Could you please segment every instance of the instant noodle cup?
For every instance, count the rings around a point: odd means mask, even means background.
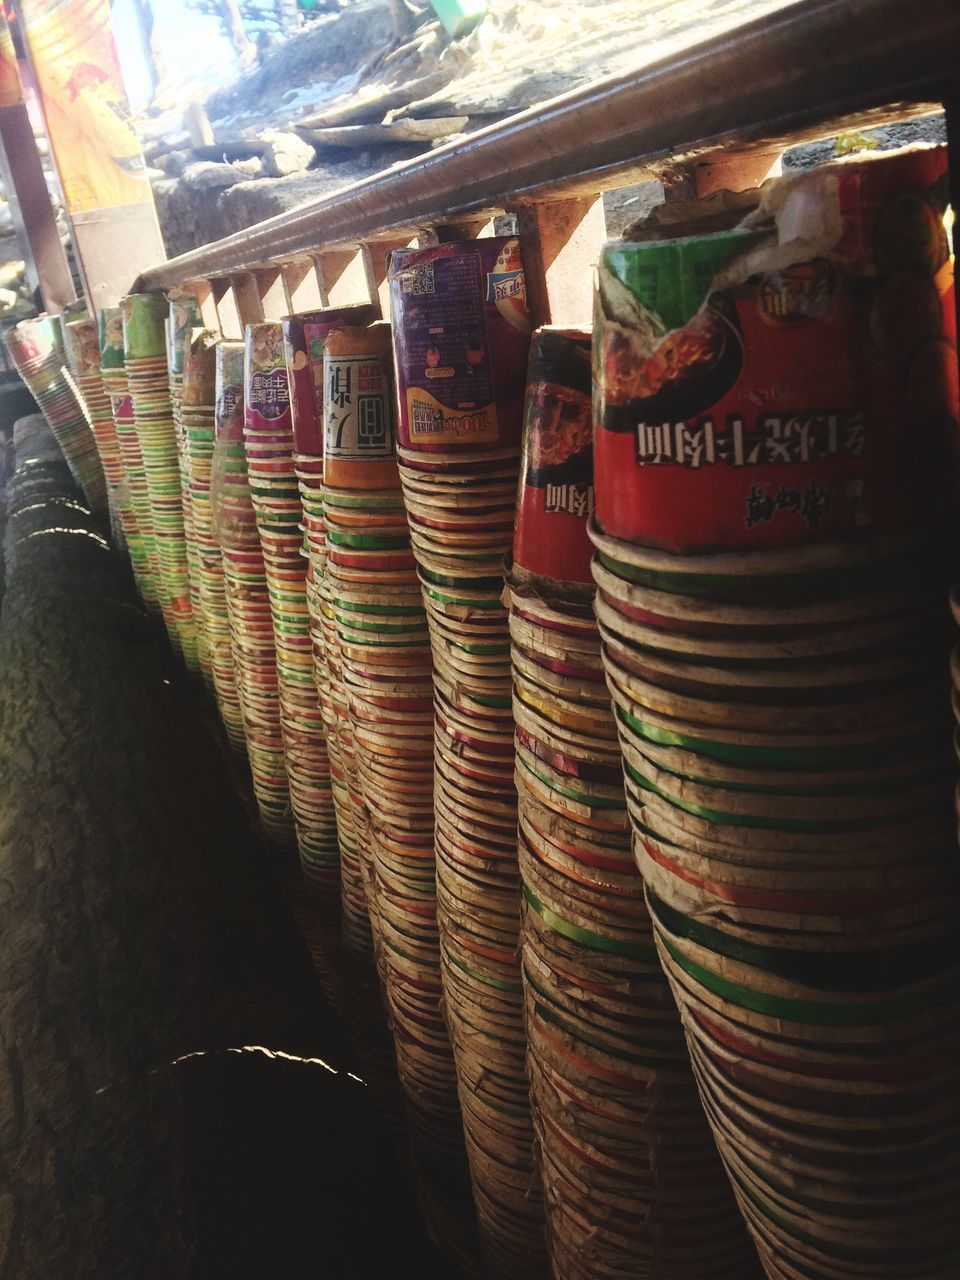
[[[380,323],[364,328],[353,326],[331,331],[326,338],[323,361],[324,482],[336,488],[362,490],[399,489],[394,433],[394,401],[391,372],[391,333],[389,324]]]
[[[399,445],[412,452],[455,453],[520,446],[523,392],[530,328],[519,240],[514,237],[494,237],[467,242],[442,244],[428,249],[394,251],[390,268],[391,306],[400,413],[398,427]]]
[[[298,454],[316,457],[322,456],[323,424],[323,355],[326,338],[331,331],[343,325],[364,325],[375,319],[375,310],[371,305],[363,305],[301,313],[285,317],[282,322],[284,351],[289,380],[294,446]]]
[[[595,392],[597,521],[605,534],[681,554],[796,547],[828,541],[914,533],[944,521],[956,483],[957,386],[953,270],[944,223],[946,152],[940,146],[826,166],[772,186],[748,229],[606,245],[601,255],[595,317]]]
[[[516,579],[528,574],[555,585],[555,589],[589,586],[591,549],[585,526],[594,506],[593,465],[593,429],[591,403],[590,332],[544,327],[534,332],[531,346],[525,404],[523,444],[513,552],[513,574]]]

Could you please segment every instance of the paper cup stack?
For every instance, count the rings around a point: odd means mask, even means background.
[[[5,344],[23,380],[36,400],[62,451],[73,476],[94,513],[106,515],[108,508],[106,482],[95,439],[82,399],[68,368],[59,316],[41,316],[22,321],[4,334]]]
[[[123,467],[123,479],[114,492],[137,585],[146,606],[153,613],[160,613],[159,565],[142,452],[136,432],[132,401],[129,394],[125,369],[122,313],[119,307],[100,309],[97,314],[102,382],[110,402],[114,427]]]
[[[518,246],[514,239],[491,239],[394,254],[391,267],[391,297],[400,406],[399,439],[400,475],[431,637],[435,704],[435,790],[437,897],[444,1007],[454,1049],[474,1195],[488,1267],[497,1276],[540,1276],[546,1271],[542,1202],[534,1157],[519,960],[520,905],[509,634],[503,603],[503,559],[512,543],[529,329]]]
[[[716,265],[714,240],[607,246],[601,258],[595,374],[597,440],[596,608],[621,744],[629,809],[658,950],[681,1011],[693,1066],[716,1141],[767,1274],[774,1279],[947,1277],[960,1266],[955,1190],[960,1176],[960,1035],[957,956],[958,862],[952,791],[944,604],[953,441],[957,426],[950,270],[935,153],[917,151],[812,177],[798,215],[814,210],[827,258],[788,263],[782,224],[774,255]],[[903,326],[901,308],[922,297],[927,327]],[[778,216],[798,192],[794,184],[771,206]],[[700,281],[684,297],[677,278]],[[718,531],[712,549],[701,545],[711,526]],[[624,501],[643,487],[650,501]]]
[[[469,1200],[462,1122],[452,1050],[442,1011],[434,845],[432,692],[430,643],[395,456],[390,325],[376,324],[366,328],[346,327],[329,333],[324,350],[324,515],[327,549],[324,601],[333,618],[342,677],[349,704],[373,875],[368,880],[368,898],[375,916],[382,976],[410,1123],[414,1154],[431,1220],[442,1243],[463,1229],[463,1199]]]
[[[211,493],[215,535],[223,557],[224,581],[240,701],[243,709],[245,735],[255,794],[265,835],[283,863],[296,842],[280,721],[276,653],[266,574],[250,492],[244,443],[244,344],[223,341],[216,347],[216,437],[212,468]]]
[[[124,481],[124,466],[116,431],[110,398],[104,386],[100,368],[99,332],[97,322],[86,315],[72,318],[64,314],[61,318],[64,346],[68,364],[76,386],[82,398],[94,437],[107,485],[107,491],[111,514],[122,524],[115,497],[116,488]]]
[[[196,631],[192,614],[177,439],[168,384],[165,326],[167,303],[162,293],[130,294],[122,300],[125,373],[133,408],[135,429],[143,459],[143,466],[157,552],[160,601],[171,642],[181,654],[189,671],[199,670]]]
[[[294,468],[301,501],[301,553],[306,559],[306,596],[316,685],[325,727],[338,840],[342,938],[356,975],[375,965],[372,907],[368,900],[366,879],[369,873],[368,841],[347,692],[343,683],[341,659],[332,612],[324,597],[327,555],[323,508],[323,348],[330,331],[351,320],[362,323],[372,315],[370,307],[355,307],[286,317],[282,327],[290,399]],[[329,893],[329,880],[318,886],[322,895]]]
[[[308,592],[318,685],[325,710],[340,839],[344,937],[348,962],[345,1015],[370,1079],[375,1082],[404,1150],[413,1157],[427,1222],[440,1249],[466,1266],[475,1251],[463,1213],[472,1213],[452,1052],[441,1014],[433,852],[431,691],[425,617],[409,545],[395,462],[389,332],[384,325],[366,329],[374,310],[365,305],[287,317],[283,322],[308,569]],[[385,920],[376,876],[381,854],[402,867]],[[332,430],[328,452],[330,520],[325,519],[324,416]],[[426,817],[418,771],[425,757],[428,772]],[[404,644],[416,635],[427,658],[426,680],[414,646]],[[331,396],[325,413],[324,372],[327,342],[334,363],[326,362]],[[383,782],[373,795],[370,764],[375,760]],[[401,673],[388,672],[391,657],[405,661]],[[408,559],[403,569],[395,559],[405,542]],[[366,1024],[357,1017],[357,1001],[366,1001]],[[390,1007],[392,1034],[385,1025],[384,1007]],[[424,940],[433,922],[433,946]]]
[[[166,325],[167,341],[168,377],[177,443],[191,607],[196,635],[198,663],[208,689],[214,690],[212,662],[200,596],[201,566],[195,526],[193,499],[190,485],[188,447],[183,411],[185,368],[193,332],[202,326],[201,309],[194,298],[170,300]],[[195,395],[200,389],[195,385],[200,378],[208,379],[201,394],[212,410],[215,378],[214,362],[202,362],[201,367],[194,371]]]
[[[520,869],[524,901],[522,959],[534,1123],[540,1152],[552,1270],[555,1280],[599,1280],[603,1277],[746,1277],[759,1274],[756,1256],[739,1216],[698,1097],[675,1004],[658,960],[640,877],[633,860],[616,728],[610,706],[593,609],[587,520],[593,505],[590,334],[544,328],[534,333],[527,391],[523,461],[510,585]]]
[[[293,443],[288,377],[284,360],[282,330],[280,324],[267,323],[248,327],[246,336],[244,440],[251,494],[263,557],[277,653],[278,693],[290,789],[302,866],[315,894],[336,901],[339,893],[339,860],[337,833],[324,722],[315,682],[300,525],[302,512],[293,459]]]
[[[215,533],[211,494],[212,468],[216,434],[216,390],[218,334],[212,330],[191,330],[191,338],[184,362],[181,415],[185,440],[187,477],[190,491],[199,570],[199,607],[208,650],[213,687],[220,712],[230,744],[237,753],[244,754],[246,746],[242,709],[227,606],[223,555]],[[230,409],[225,407],[220,412],[226,418]],[[226,385],[223,393],[230,395]]]

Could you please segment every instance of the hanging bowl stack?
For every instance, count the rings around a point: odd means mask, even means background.
[[[122,302],[125,371],[134,414],[135,429],[142,456],[157,551],[160,601],[171,642],[181,654],[189,671],[199,670],[196,630],[192,614],[177,441],[168,384],[165,322],[168,306],[162,293],[128,294]]]
[[[71,317],[65,313],[61,318],[63,342],[68,364],[76,386],[81,396],[93,434],[107,486],[108,501],[112,518],[122,523],[114,495],[117,487],[124,480],[124,466],[114,422],[110,398],[104,386],[100,368],[99,332],[97,322],[88,316]]]
[[[213,330],[193,329],[183,365],[181,396],[182,429],[185,441],[187,481],[190,491],[198,561],[199,611],[208,649],[213,688],[230,745],[237,753],[244,754],[246,747],[242,709],[227,606],[223,555],[215,534],[211,496],[212,469],[216,430],[216,386],[218,334]]]
[[[699,1101],[677,1010],[657,957],[640,877],[633,861],[618,743],[593,612],[587,520],[593,505],[590,333],[546,328],[534,333],[528,379],[517,525],[508,589],[514,680],[516,771],[519,807],[519,859],[524,901],[522,957],[532,1103],[541,1163],[554,1280],[600,1280],[605,1277],[746,1277],[760,1274],[754,1250],[745,1232]]]
[[[142,452],[136,433],[132,400],[129,394],[125,369],[122,313],[119,307],[100,309],[97,314],[102,382],[110,401],[113,421],[123,466],[123,478],[114,494],[117,504],[138,588],[146,606],[153,613],[160,612],[159,565]]]
[[[92,512],[106,515],[107,501],[106,482],[94,435],[81,398],[67,366],[59,316],[43,316],[22,321],[4,333],[4,341],[21,377],[34,397],[61,448],[75,481],[82,490]]]
[[[296,842],[281,731],[275,644],[265,569],[250,492],[244,443],[244,344],[225,340],[216,346],[216,438],[212,464],[211,499],[215,536],[222,553],[226,599],[248,757],[264,835],[283,860]]]
[[[431,636],[435,706],[435,790],[437,897],[444,1007],[453,1045],[476,1204],[488,1267],[496,1276],[540,1276],[546,1271],[542,1202],[535,1168],[525,1053],[522,986],[518,960],[520,909],[509,641],[506,612],[501,602],[503,558],[512,541],[529,330],[519,243],[515,238],[493,238],[393,254],[390,276],[399,403],[400,474]]]
[[[302,512],[293,459],[293,442],[288,374],[285,365],[281,324],[267,323],[248,326],[246,333],[244,439],[251,495],[263,557],[276,646],[279,703],[285,753],[301,863],[314,892],[335,901],[339,891],[337,832],[324,723],[315,681],[300,524]]]
[[[209,690],[214,690],[212,662],[200,596],[201,566],[195,526],[195,517],[189,477],[188,443],[184,424],[183,405],[185,366],[194,331],[203,324],[198,302],[192,297],[171,299],[168,305],[167,340],[168,378],[177,444],[191,606],[196,634],[197,656],[201,673]],[[201,376],[207,379],[202,395],[212,409],[214,393],[215,369],[212,360],[194,373],[195,382]]]
[[[343,684],[340,655],[331,611],[323,596],[327,561],[323,486],[323,348],[330,331],[352,320],[362,323],[371,317],[371,308],[363,306],[289,316],[283,320],[284,349],[291,399],[294,468],[301,501],[302,554],[306,559],[306,594],[315,681],[323,717],[330,763],[331,783],[338,841],[337,874],[340,889],[342,937],[357,980],[366,965],[375,965],[373,923],[365,880],[364,857],[368,842],[347,697]],[[323,869],[315,890],[322,901],[330,893],[329,871]],[[374,1046],[365,1046],[375,1058]]]
[[[335,633],[330,642],[347,705],[366,823],[365,884],[410,1127],[414,1158],[428,1219],[442,1248],[467,1260],[474,1248],[473,1229],[463,1209],[471,1201],[452,1047],[442,1013],[434,847],[432,690],[430,642],[396,462],[391,334],[388,323],[342,326],[326,335],[323,358],[325,576],[323,582],[323,607]]]
[[[712,1131],[768,1276],[777,1280],[946,1278],[960,1267],[956,1190],[960,1176],[960,1075],[957,956],[958,857],[952,804],[944,600],[954,546],[957,411],[952,269],[943,223],[946,162],[941,148],[814,170],[767,197],[775,234],[731,231],[656,242],[610,244],[601,256],[596,324],[596,608],[621,742],[628,803],[659,954],[680,1007],[691,1057]]]

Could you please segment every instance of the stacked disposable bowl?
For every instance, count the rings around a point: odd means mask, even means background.
[[[182,655],[188,670],[199,671],[196,631],[192,611],[177,436],[169,390],[165,325],[168,304],[161,293],[130,294],[122,300],[125,373],[133,410],[135,431],[142,456],[157,556],[160,601],[171,642]]]
[[[211,481],[214,533],[222,554],[225,590],[239,697],[243,712],[245,737],[254,790],[264,834],[283,864],[296,842],[284,753],[274,637],[266,573],[250,491],[243,433],[244,407],[244,344],[224,341],[216,347],[216,434]]]
[[[301,865],[315,895],[335,901],[339,893],[339,864],[336,822],[323,717],[316,686],[306,591],[306,565],[302,556],[301,505],[293,459],[293,441],[288,378],[284,360],[281,324],[265,323],[248,327],[246,335],[244,441],[250,491],[262,555],[276,647],[279,710]]]
[[[389,1010],[393,1039],[389,1056],[402,1085],[409,1141],[428,1223],[441,1249],[469,1263],[471,1239],[464,1217],[469,1191],[452,1052],[442,1015],[436,923],[432,800],[433,754],[429,639],[397,474],[389,326],[366,324],[372,313],[366,306],[292,316],[283,321],[293,400],[297,471],[302,497],[318,680],[327,717],[342,859],[344,935],[353,976],[361,993],[366,975],[373,973]],[[368,1029],[350,1022],[368,1063],[384,1052],[370,1032],[380,1019],[370,1008]]]
[[[181,483],[181,493],[191,606],[196,636],[197,657],[200,669],[208,688],[213,691],[213,671],[200,597],[200,561],[195,528],[195,517],[189,475],[188,445],[183,414],[185,368],[193,333],[202,323],[199,306],[193,298],[170,300],[166,328],[167,340],[168,378],[177,444]],[[202,360],[193,374],[194,394],[213,404],[215,370],[212,360]],[[206,383],[202,389],[197,385],[202,379]]]
[[[544,1275],[546,1264],[540,1184],[534,1164],[519,955],[520,907],[509,634],[503,603],[503,559],[512,544],[518,470],[523,385],[529,336],[515,241],[498,239],[395,254],[391,269],[391,295],[400,406],[400,475],[431,637],[435,717],[435,798],[437,899],[444,1006],[455,1055],[467,1147],[484,1250],[491,1274],[513,1278]],[[488,303],[484,281],[489,273],[500,279],[504,308]]]
[[[89,419],[68,367],[59,317],[46,315],[22,321],[4,334],[5,343],[23,380],[36,400],[62,451],[76,482],[82,489],[93,513],[107,514],[106,481]]]
[[[306,561],[306,596],[316,685],[326,733],[338,843],[342,939],[356,976],[365,971],[365,980],[372,994],[375,912],[368,899],[369,847],[347,694],[343,682],[341,657],[332,612],[325,598],[327,552],[324,512],[322,392],[324,343],[331,330],[351,320],[362,322],[371,316],[368,306],[288,316],[283,322],[284,347],[290,391],[295,473],[301,501],[302,554]]]
[[[70,316],[65,313],[61,318],[64,346],[68,364],[76,386],[86,410],[106,481],[111,516],[122,522],[116,496],[117,487],[124,481],[124,465],[114,422],[110,397],[104,386],[100,368],[99,332],[97,322],[88,316]]]
[[[119,307],[98,310],[101,374],[104,388],[109,398],[114,427],[123,467],[123,479],[113,495],[119,512],[138,588],[147,608],[155,613],[160,611],[159,563],[142,452],[136,432],[132,400],[129,394],[125,369],[122,313]]]
[[[533,1114],[541,1161],[552,1273],[556,1280],[600,1280],[605,1277],[727,1277],[738,1280],[760,1273],[699,1101],[677,1011],[657,957],[639,874],[633,861],[618,743],[593,612],[587,522],[593,498],[589,333],[546,329],[535,332],[531,354],[516,537],[508,591],[514,674],[516,772],[519,806],[519,859],[524,901],[522,959]]]
[[[922,150],[814,174],[774,195],[770,210],[781,222],[769,256],[753,241],[746,259],[715,239],[606,247],[601,258],[595,374],[597,411],[596,610],[621,744],[628,805],[657,947],[681,1011],[693,1066],[715,1139],[768,1276],[777,1280],[945,1280],[960,1268],[960,1060],[957,963],[958,867],[949,717],[947,595],[956,503],[951,457],[957,425],[952,270],[942,226],[944,156]],[[803,221],[791,264],[783,216],[807,218],[825,256],[811,261]],[[671,311],[668,325],[631,304],[630,296]],[[677,278],[700,283],[676,309]],[[903,316],[921,298],[925,322],[903,325]]]
[[[217,335],[213,330],[193,329],[185,357],[180,391],[181,401],[180,413],[184,440],[184,461],[191,502],[198,571],[198,604],[202,629],[205,640],[213,689],[228,738],[235,751],[242,754],[246,747],[243,719],[227,605],[223,556],[215,534],[211,496],[212,468],[215,442],[216,410]]]

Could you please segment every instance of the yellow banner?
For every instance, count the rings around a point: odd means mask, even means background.
[[[16,106],[22,102],[22,93],[17,66],[16,54],[12,35],[3,12],[2,5],[0,5],[0,108]]]
[[[74,212],[151,202],[152,198],[139,141],[132,122],[112,34],[109,0],[21,0],[20,9],[50,140],[68,210]]]

